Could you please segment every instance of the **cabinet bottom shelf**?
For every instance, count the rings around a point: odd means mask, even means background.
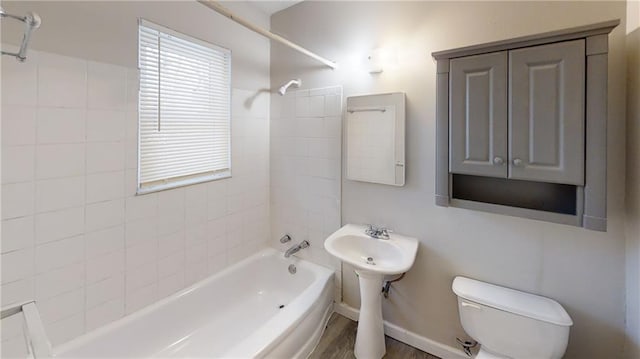
[[[577,186],[573,185],[538,182],[458,174],[451,174],[451,198],[453,199],[483,203],[568,215],[577,215],[578,204]]]

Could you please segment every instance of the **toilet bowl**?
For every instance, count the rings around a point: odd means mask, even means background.
[[[562,358],[567,347],[570,327],[573,323],[566,311],[560,304],[552,299],[458,276],[453,280],[452,288],[458,299],[458,306],[461,323],[466,333],[480,344],[477,359],[553,359]]]

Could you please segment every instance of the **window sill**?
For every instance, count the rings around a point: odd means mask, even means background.
[[[226,171],[228,172],[217,173],[213,175],[209,175],[201,177],[187,179],[168,183],[164,184],[146,187],[138,187],[135,195],[143,195],[151,193],[174,189],[176,188],[188,186],[201,183],[224,179],[231,178],[231,171]]]

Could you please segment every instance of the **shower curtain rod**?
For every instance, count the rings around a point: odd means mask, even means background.
[[[318,55],[297,44],[292,42],[281,36],[273,33],[260,27],[255,25],[248,21],[242,18],[237,16],[229,10],[224,7],[216,1],[212,0],[196,0],[201,4],[238,23],[255,32],[268,38],[279,42],[297,51],[315,59],[316,60],[333,69],[337,68],[337,64]]]

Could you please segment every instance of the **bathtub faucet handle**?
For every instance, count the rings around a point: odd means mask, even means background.
[[[280,243],[284,243],[283,244],[291,241],[292,238],[291,237],[289,234],[285,234],[284,236],[280,238]]]

